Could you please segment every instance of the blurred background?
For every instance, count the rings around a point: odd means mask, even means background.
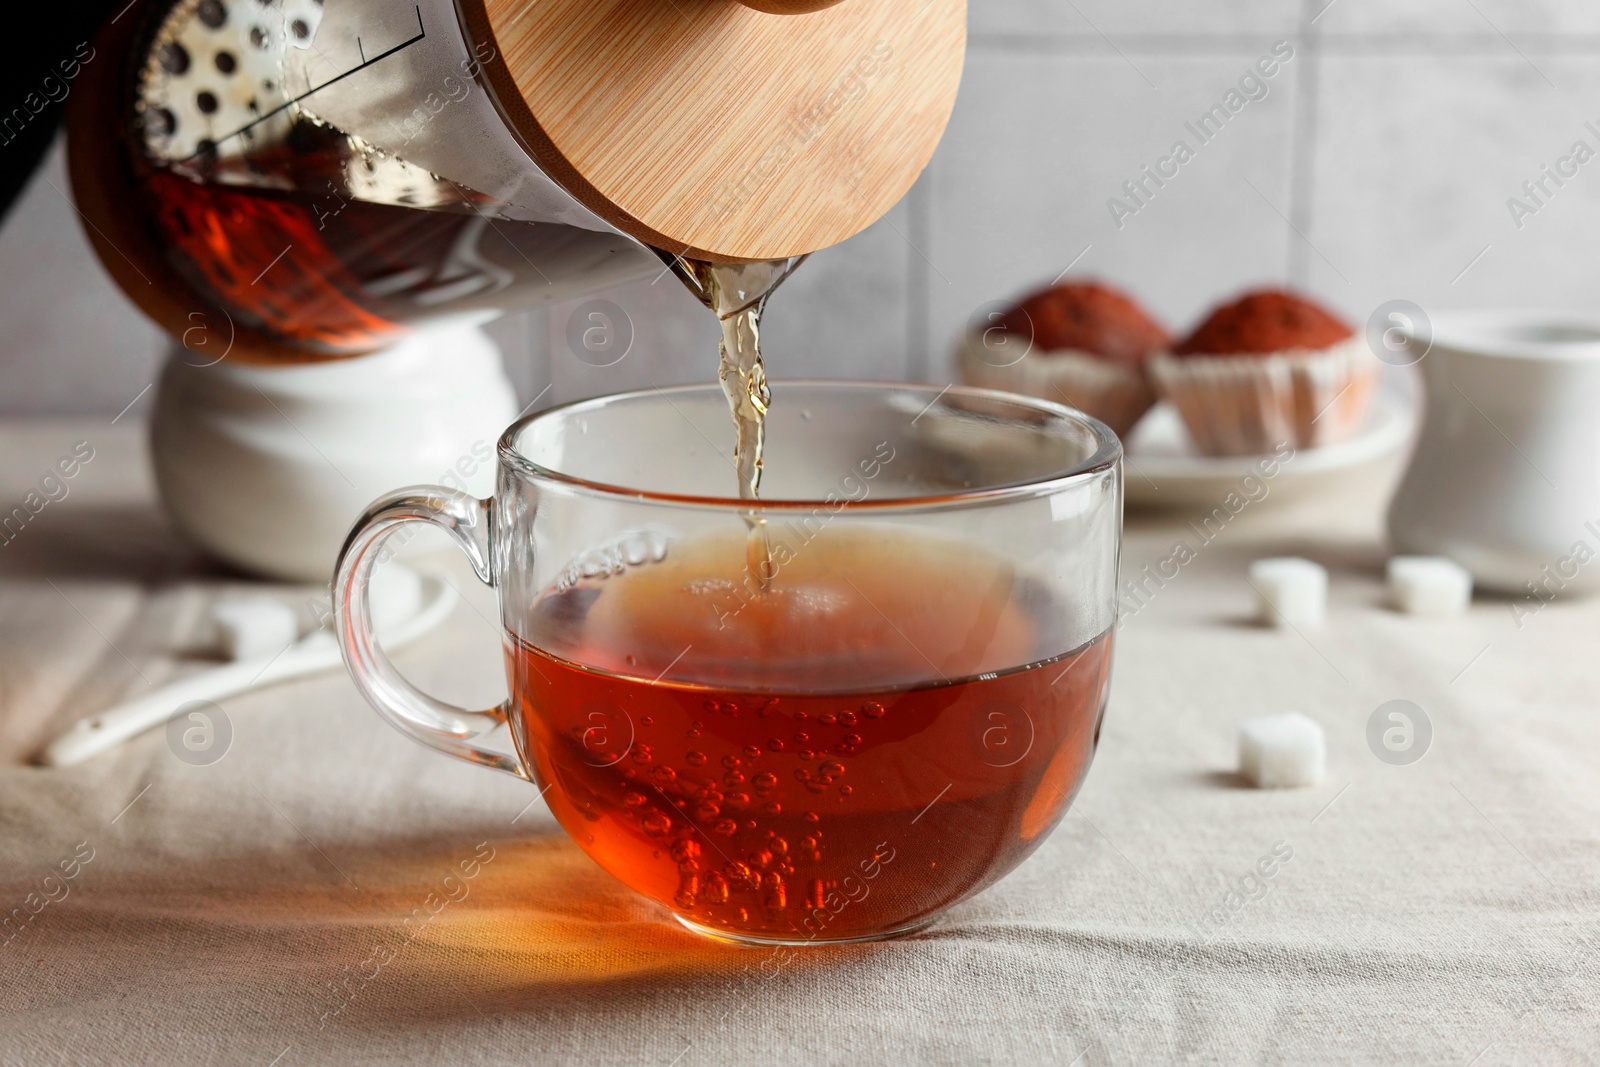
[[[868,232],[816,256],[773,301],[766,329],[773,377],[829,376],[950,381],[954,339],[981,306],[1048,282],[1069,268],[1120,283],[1181,332],[1216,301],[1249,284],[1284,283],[1310,291],[1358,325],[1383,301],[1404,297],[1429,310],[1483,306],[1583,309],[1591,304],[1594,223],[1600,223],[1600,158],[1557,182],[1545,176],[1581,142],[1600,154],[1600,4],[1573,0],[975,0],[962,95],[939,153],[907,199]],[[0,414],[119,414],[153,379],[165,342],[100,271],[70,201],[58,143],[0,227],[0,315],[6,354],[0,362]],[[715,327],[671,277],[597,293],[627,310],[636,337],[625,360],[600,369],[577,359],[565,338],[577,301],[513,315],[491,327],[520,393],[546,403],[644,385],[713,380],[716,362]],[[1202,144],[1190,128],[1254,71],[1245,104]],[[1145,177],[1181,138],[1195,154],[1159,187]],[[1255,71],[1263,56],[1279,62],[1271,79]],[[1139,202],[1123,186],[1143,180]],[[143,416],[148,393],[128,413]]]

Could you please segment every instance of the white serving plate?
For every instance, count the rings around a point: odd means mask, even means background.
[[[1207,457],[1196,452],[1176,410],[1164,401],[1148,412],[1125,441],[1125,494],[1129,507],[1159,508],[1215,504],[1240,487],[1241,479],[1253,474],[1259,477],[1264,456]],[[1408,443],[1416,427],[1416,402],[1406,389],[1379,388],[1362,429],[1350,440],[1320,448],[1299,450],[1289,461],[1280,463],[1272,479],[1270,499],[1303,495],[1317,490],[1396,453]]]

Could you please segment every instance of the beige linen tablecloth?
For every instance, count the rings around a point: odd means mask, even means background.
[[[45,739],[77,718],[197,666],[206,605],[243,581],[211,568],[173,536],[153,504],[139,431],[121,423],[0,426],[0,510],[10,510],[80,440],[96,455],[0,552],[0,905],[14,918],[0,939],[0,1060],[7,1064],[599,1063],[644,1065],[951,1063],[1581,1063],[1600,1058],[1600,713],[1600,605],[1556,602],[1517,626],[1508,603],[1480,600],[1465,619],[1419,622],[1382,606],[1379,514],[1394,471],[1383,469],[1335,500],[1253,502],[1129,616],[1118,639],[1110,709],[1094,770],[1070,815],[1025,866],[924,933],[901,941],[783,955],[698,941],[612,881],[561,835],[529,785],[448,761],[402,738],[367,708],[341,673],[224,701],[233,736],[224,759],[205,767],[181,763],[159,731],[76,770],[44,770],[24,763]],[[451,556],[440,557],[470,599],[442,630],[397,657],[403,670],[441,696],[487,705],[503,687],[492,599]],[[1319,788],[1258,793],[1233,778],[1235,727],[1245,716],[1291,708],[1315,717],[1329,733],[1330,775]],[[1327,629],[1305,637],[1247,626],[1249,559],[1289,551],[1331,567],[1333,608]],[[1411,767],[1381,763],[1365,740],[1369,715],[1394,698],[1416,702],[1433,723],[1431,751]],[[1125,574],[1200,541],[1176,519],[1130,521]]]

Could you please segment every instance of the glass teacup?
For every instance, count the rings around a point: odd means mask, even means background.
[[[774,385],[761,501],[738,499],[726,402],[717,386],[636,392],[573,404],[521,419],[500,438],[498,492],[488,501],[424,486],[378,500],[351,533],[336,574],[338,629],[349,670],[368,701],[405,734],[450,754],[539,784],[559,822],[599,865],[700,933],[742,942],[800,944],[864,940],[912,931],[1011,870],[1043,842],[1081,785],[1095,748],[1108,686],[1122,503],[1121,444],[1103,424],[1057,404],[982,390],[879,384],[794,382]],[[482,579],[499,590],[511,699],[480,713],[436,702],[401,679],[373,642],[366,586],[386,538],[407,522],[432,522],[454,535]],[[515,754],[500,753],[477,739],[506,722]]]

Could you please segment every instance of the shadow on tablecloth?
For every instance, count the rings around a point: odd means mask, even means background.
[[[820,963],[871,949],[751,950],[717,944],[682,930],[660,909],[622,887],[563,835],[552,831],[508,839],[500,822],[493,839],[480,826],[448,840],[432,836],[322,849],[242,851],[194,863],[107,856],[85,864],[65,897],[29,917],[2,951],[10,955],[0,991],[18,1010],[60,1013],[66,1005],[135,1000],[148,1009],[167,1004],[177,1018],[216,1004],[269,1014],[286,1041],[310,1043],[322,1038],[515,1014],[610,1015],[618,1005],[724,992],[743,983],[753,993],[782,972],[787,979]],[[41,886],[0,875],[0,899],[22,901]],[[123,1004],[117,1013],[145,1014],[138,1006]],[[249,1028],[259,1032],[270,1020],[257,1018]]]
[[[0,574],[5,577],[78,581],[130,580],[150,584],[187,579],[239,577],[238,573],[219,563],[188,542],[159,509],[146,505],[97,505],[76,501],[74,507],[45,512],[0,551]]]

